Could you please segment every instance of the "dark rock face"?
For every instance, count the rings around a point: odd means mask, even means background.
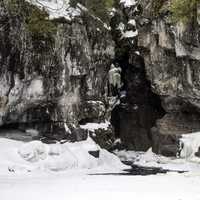
[[[94,151],[89,151],[88,153],[94,157],[97,158],[99,158],[100,152],[101,151],[98,150]]]
[[[115,135],[113,130],[112,127],[108,127],[105,131],[105,129],[101,129],[101,128],[96,130],[93,132],[89,131],[89,134],[92,139],[102,148],[109,150],[112,150],[114,141],[115,139]]]
[[[200,146],[198,150],[195,154],[195,156],[199,157],[200,159]]]
[[[85,134],[78,129],[79,135],[75,130],[81,121],[91,121],[99,122],[105,120],[107,99],[106,95],[107,79],[107,74],[111,61],[114,56],[114,44],[108,30],[104,27],[102,23],[85,13],[69,22],[65,21],[57,23],[57,30],[51,42],[43,40],[35,41],[25,27],[23,18],[19,17],[14,17],[9,13],[7,8],[3,1],[0,1],[0,22],[1,26],[0,33],[0,125],[13,124],[22,129],[33,128],[39,130],[41,135],[58,139],[71,138],[70,134],[75,133],[73,140],[85,139]],[[79,138],[82,133],[83,137]]]
[[[134,20],[136,20],[140,11],[139,5],[135,5],[131,7],[127,8],[121,5],[111,20],[111,23],[113,39],[116,44],[116,56],[115,62],[121,66],[122,70],[122,80],[124,84],[121,91],[126,91],[126,97],[121,99],[121,103],[114,108],[112,112],[111,122],[114,127],[116,136],[120,137],[122,141],[126,148],[136,150],[142,151],[146,151],[152,144],[152,140],[151,129],[155,124],[156,120],[162,116],[164,112],[162,108],[160,100],[158,96],[151,91],[151,87],[150,82],[146,79],[145,65],[143,59],[141,55],[139,55],[137,41],[137,28],[134,23]]]
[[[162,98],[162,105],[166,112],[166,114],[162,119],[157,121],[157,126],[153,129],[154,141],[154,151],[158,153],[173,154],[172,151],[176,154],[177,144],[177,139],[181,134],[193,132],[200,130],[200,115],[199,110],[200,100],[199,71],[200,57],[199,28],[198,19],[186,25],[180,23],[174,24],[171,21],[167,7],[168,1],[165,1],[161,12],[159,16],[155,17],[152,16],[152,7],[153,1],[143,1],[142,4],[143,10],[143,14],[138,23],[140,24],[139,31],[138,44],[141,50],[142,56],[144,57],[147,76],[151,83],[152,90]]]

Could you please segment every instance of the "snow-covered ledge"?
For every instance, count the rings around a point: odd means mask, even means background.
[[[48,12],[49,16],[49,19],[61,18],[63,17],[68,20],[70,20],[77,16],[79,16],[81,13],[81,9],[79,8],[74,8],[70,7],[69,2],[71,0],[25,0],[28,2],[34,5],[38,6],[38,8],[44,9]]]

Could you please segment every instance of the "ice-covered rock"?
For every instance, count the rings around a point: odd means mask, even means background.
[[[181,149],[180,156],[182,158],[190,158],[195,156],[195,153],[197,153],[199,149],[200,145],[200,133],[198,132],[199,133],[195,133],[182,135],[182,138],[180,140],[180,145]]]

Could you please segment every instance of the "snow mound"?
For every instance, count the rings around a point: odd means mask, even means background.
[[[113,168],[119,168],[120,166],[123,167],[122,163],[121,163],[120,159],[113,154],[110,153],[106,150],[102,149],[101,151],[100,158],[100,163],[105,164],[103,165],[108,165],[108,163],[110,167],[111,166]]]
[[[62,150],[61,149],[58,145],[56,149],[54,145],[54,149],[51,150],[51,151],[51,155],[49,152],[49,155],[42,165],[42,166],[44,169],[48,169],[54,171],[61,171],[63,170],[77,168],[78,166],[78,160],[72,152],[68,149],[67,148]],[[55,152],[52,151],[53,150],[55,150]]]
[[[19,155],[25,160],[31,162],[36,162],[40,160],[45,160],[47,158],[47,154],[48,150],[47,151],[48,146],[39,141],[32,141],[34,142],[30,142],[22,146],[18,151]]]
[[[125,166],[121,162],[118,157],[112,154],[107,151],[102,149],[90,138],[85,141],[71,143],[59,144],[61,143],[53,144],[45,144],[39,141],[24,142],[12,140],[8,139],[0,138],[0,173],[4,171],[19,172],[28,172],[40,170],[60,171],[64,170],[73,169],[93,169],[97,168],[108,169],[121,169]],[[93,157],[89,152],[92,151],[100,151],[99,158]]]

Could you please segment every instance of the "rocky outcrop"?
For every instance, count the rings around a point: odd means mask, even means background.
[[[145,62],[145,67],[148,79],[151,83],[151,87],[154,92],[159,95],[162,100],[162,105],[167,114],[162,119],[157,121],[157,126],[153,129],[154,147],[154,151],[158,153],[176,155],[178,147],[177,142],[180,135],[200,130],[200,87],[199,83],[200,81],[199,72],[200,58],[199,27],[198,18],[187,24],[177,23],[172,23],[168,6],[171,1],[164,1],[162,8],[157,16],[153,15],[153,1],[142,1],[143,12],[142,16],[138,19],[139,29],[138,45]]]
[[[4,128],[10,127],[19,128],[24,130],[32,128],[39,131],[39,135],[46,136],[55,139],[75,138],[75,140],[83,139],[85,136],[78,138],[81,134],[85,135],[83,130],[79,130],[79,123],[94,122],[98,122],[105,121],[107,109],[107,96],[106,92],[107,82],[107,75],[111,61],[114,56],[114,45],[109,31],[102,22],[90,15],[84,10],[82,13],[71,20],[61,19],[56,19],[56,32],[51,36],[51,40],[40,38],[35,39],[27,29],[25,20],[22,15],[13,16],[10,12],[5,2],[1,0],[0,3],[0,100],[0,125]]]

